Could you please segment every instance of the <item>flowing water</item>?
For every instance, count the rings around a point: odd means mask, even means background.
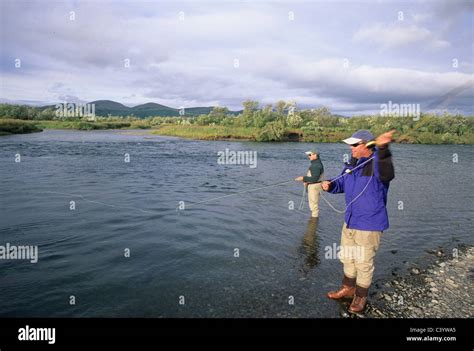
[[[320,152],[327,177],[335,176],[341,171],[343,154],[350,152],[344,144],[267,143],[212,141],[194,141],[122,131],[73,131],[47,130],[41,133],[0,137],[1,180],[0,207],[0,245],[38,245],[39,255],[37,264],[26,260],[0,260],[0,316],[43,317],[338,317],[339,305],[325,297],[325,292],[340,285],[342,270],[340,261],[326,257],[327,248],[339,244],[343,215],[334,212],[321,200],[319,222],[309,221],[308,205],[301,211],[297,210],[302,194],[302,183],[293,182],[211,201],[186,208],[188,204],[286,181],[306,173],[309,163],[303,152],[316,147]],[[376,263],[375,282],[390,279],[394,270],[404,271],[409,263],[424,256],[426,251],[437,247],[473,243],[473,223],[472,181],[474,154],[472,146],[394,145],[392,149],[397,177],[391,183],[388,202],[390,229],[384,232]],[[257,151],[257,167],[218,164],[218,152],[226,150]],[[325,194],[338,209],[344,209],[343,195]],[[184,200],[185,210],[176,208]]]

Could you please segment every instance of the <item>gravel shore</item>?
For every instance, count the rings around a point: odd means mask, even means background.
[[[426,268],[412,267],[407,274],[388,282],[378,291],[373,293],[369,300],[370,304],[366,312],[366,317],[379,318],[474,318],[474,246],[465,246],[447,254],[441,249],[434,250],[432,253],[437,256],[436,260]]]

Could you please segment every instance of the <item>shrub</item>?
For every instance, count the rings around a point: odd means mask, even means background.
[[[260,132],[257,136],[257,141],[279,141],[284,140],[286,136],[284,123],[281,121],[275,121],[269,123],[263,128],[262,128]]]

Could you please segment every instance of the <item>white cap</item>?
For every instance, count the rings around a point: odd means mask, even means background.
[[[349,137],[349,138],[343,140],[346,144],[353,145],[358,143],[362,141],[362,139],[357,138],[353,137]]]
[[[346,144],[353,145],[358,143],[362,141],[369,141],[374,139],[374,137],[372,133],[368,130],[358,130],[357,132],[353,133],[351,137],[348,138],[343,140]]]

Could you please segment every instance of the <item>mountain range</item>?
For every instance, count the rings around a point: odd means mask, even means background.
[[[143,118],[155,116],[180,116],[178,109],[151,102],[139,105],[133,107],[129,107],[117,102],[109,100],[97,100],[89,103],[91,104],[95,104],[95,114],[98,116],[106,116],[110,115],[115,116],[130,116],[132,115],[139,118]],[[185,108],[185,116],[197,116],[203,114],[208,114],[215,107],[212,106],[208,107],[195,107]],[[55,109],[55,105],[42,106],[41,109],[51,108]],[[229,111],[230,114],[238,115],[241,111]]]

